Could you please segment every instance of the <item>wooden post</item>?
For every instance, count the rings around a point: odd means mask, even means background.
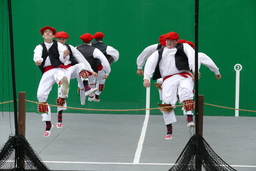
[[[26,126],[26,100],[25,102],[26,98],[26,93],[24,92],[19,92],[19,101],[18,118],[18,135],[23,135],[25,138]],[[19,156],[17,162],[17,163],[20,169],[21,168],[25,168],[25,160],[24,162],[25,156],[24,151],[18,150],[17,155]]]
[[[26,97],[26,93],[24,92],[19,92],[19,108],[18,112],[19,110],[18,115],[18,133],[19,135],[23,135],[25,138],[26,122],[26,100],[25,102]]]

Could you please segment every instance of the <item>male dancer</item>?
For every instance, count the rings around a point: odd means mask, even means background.
[[[69,57],[70,56],[69,60],[64,63],[65,68],[65,73],[68,79],[70,85],[70,79],[77,78],[78,84],[78,86],[80,90],[80,100],[82,105],[86,104],[85,103],[85,97],[88,96],[97,90],[97,88],[91,88],[88,84],[88,78],[89,74],[91,74],[95,76],[97,76],[97,72],[96,74],[92,69],[90,65],[84,58],[80,52],[71,45],[67,44],[66,43],[66,42],[69,37],[69,36],[66,32],[62,31],[59,32],[54,35],[58,42],[66,46],[70,53]],[[67,104],[65,99],[64,98],[62,102],[60,99],[58,105],[61,106],[65,106],[63,107],[58,107],[58,117],[57,128],[62,128],[63,124],[62,123],[62,112],[67,109],[66,106]]]
[[[96,40],[92,42],[92,46],[98,48],[105,56],[110,64],[114,63],[112,62],[117,62],[117,61],[119,58],[119,53],[116,49],[111,46],[107,45],[104,42],[103,44],[104,34],[101,32],[97,32],[94,35],[94,39]],[[89,80],[91,86],[95,86],[99,89],[95,92],[95,94],[90,96],[88,99],[89,101],[93,101],[98,102],[100,101],[99,95],[101,94],[105,87],[105,83],[106,79],[103,79],[104,71],[103,71],[101,63],[99,61],[98,68],[98,77],[93,79]]]
[[[65,74],[65,69],[62,68],[63,64],[68,60],[69,56],[69,52],[67,48],[63,45],[53,40],[55,33],[56,35],[56,30],[52,27],[46,26],[42,28],[41,27],[40,32],[43,36],[44,42],[36,46],[34,50],[34,55],[33,59],[35,63],[40,69],[43,74],[39,83],[37,93],[37,97],[39,102],[38,107],[38,112],[42,114],[42,121],[45,121],[46,127],[44,133],[44,137],[49,137],[51,133],[51,130],[53,126],[51,122],[51,112],[50,107],[47,102],[48,96],[51,90],[54,83],[58,83],[58,99],[66,99],[68,95],[68,79]]]
[[[82,35],[81,34],[80,38],[83,42],[83,44],[81,44],[76,47],[81,53],[84,57],[90,64],[93,70],[98,73],[98,79],[100,76],[103,80],[107,79],[108,75],[109,75],[111,70],[110,65],[107,59],[104,55],[99,49],[92,46],[91,47],[92,41],[92,40],[94,37],[94,36],[88,33],[86,33]],[[99,69],[98,67],[99,61],[100,61],[102,68]],[[93,80],[94,78],[95,77],[89,76],[89,81]],[[101,70],[103,71],[101,75],[97,72],[99,72],[99,70]],[[98,89],[101,90],[101,88]],[[92,86],[91,84],[90,86]]]
[[[162,91],[162,104],[159,104],[164,118],[165,124],[167,128],[167,133],[164,139],[171,139],[173,131],[172,130],[173,126],[171,124],[176,122],[175,114],[172,106],[175,106],[177,101],[177,94],[178,94],[180,102],[182,102],[184,107],[184,114],[187,115],[188,120],[188,124],[193,121],[193,116],[191,111],[194,110],[194,105],[193,96],[194,98],[193,89],[194,84],[192,72],[194,71],[194,49],[187,44],[178,44],[179,35],[175,32],[171,32],[166,34],[166,47],[163,48],[161,54],[157,51],[152,54],[148,59],[145,66],[144,73],[144,80],[143,84],[146,88],[150,86],[150,79],[153,73],[158,69],[159,73],[158,78],[163,78]]]

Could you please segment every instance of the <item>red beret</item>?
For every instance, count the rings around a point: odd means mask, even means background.
[[[53,29],[55,28],[48,26],[46,26],[40,29],[40,33],[43,35],[45,30],[49,29],[50,30],[53,32],[53,35],[57,34],[56,33],[56,29]]]
[[[166,37],[165,39],[166,35],[167,34],[164,34],[159,37],[159,42],[162,46],[166,46]]]
[[[184,42],[188,44],[193,48],[195,47],[194,43],[193,43],[189,41]]]
[[[82,41],[87,42],[91,41],[94,37],[94,36],[88,33],[86,33],[82,35],[81,34],[80,38]]]
[[[179,35],[175,32],[170,32],[166,34],[166,39],[176,40],[179,39]]]
[[[184,39],[180,39],[179,38],[178,43],[186,43],[186,40]]]
[[[61,31],[55,34],[55,38],[69,38],[69,35],[65,32],[63,31]]]
[[[104,36],[105,35],[101,32],[97,32],[94,34],[94,38],[103,38]]]

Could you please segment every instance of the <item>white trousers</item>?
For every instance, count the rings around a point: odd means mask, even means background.
[[[98,75],[97,77],[91,76],[89,78],[89,83],[92,88],[96,88],[94,87],[98,88],[98,89],[95,93],[96,95],[100,95],[102,91],[99,90],[99,83],[100,84],[105,84],[105,79],[101,78],[105,75],[105,73],[103,69],[99,71],[98,70]]]
[[[65,73],[64,69],[60,68],[54,68],[44,73],[43,74],[39,83],[39,84],[37,92],[37,98],[39,102],[46,102],[48,98],[49,94],[52,89],[53,84],[57,83],[58,84],[62,79],[65,75]],[[62,93],[61,91],[57,93],[60,95],[58,96],[62,98],[66,98],[66,96],[62,95]]]
[[[77,64],[72,66],[66,69],[65,70],[65,74],[67,77],[69,81],[70,84],[70,80],[76,78],[78,82],[78,87],[80,88],[84,88],[83,84],[82,80],[83,81],[82,77],[78,74],[82,71],[85,70],[85,67],[83,63],[79,63]]]
[[[52,86],[56,83],[57,85],[62,79],[65,75],[65,70],[61,68],[53,68],[44,73],[43,74],[39,83],[38,89],[37,92],[37,98],[39,102],[47,102],[48,97],[51,90],[52,90]],[[48,113],[46,113],[42,114],[42,121],[50,121],[51,119],[51,113],[50,106],[48,106]],[[65,98],[67,98],[67,95],[63,95],[61,90],[62,89],[58,88],[58,97]]]
[[[159,99],[162,100],[162,89],[158,89],[159,95]],[[163,80],[164,79],[161,78],[157,79],[157,83],[160,84],[164,83],[163,82]]]
[[[78,87],[83,89],[84,88],[83,81],[82,77],[78,74],[83,70],[85,70],[85,67],[83,63],[79,63],[77,64],[72,66],[64,70],[66,76],[67,76],[69,84],[70,86],[70,80],[76,78],[78,82]],[[67,108],[64,108],[67,107],[67,101],[65,101],[64,107],[58,107],[57,106],[57,110],[58,112],[62,110],[67,110]],[[59,90],[58,91],[59,93]]]
[[[78,78],[76,77],[78,76],[80,77],[79,73],[84,70],[85,70],[84,68],[84,64],[80,63],[79,63],[77,64],[76,64],[66,69],[65,68],[66,75],[70,81],[70,79]]]
[[[162,87],[162,104],[170,104],[173,106],[175,106],[178,100],[177,95],[179,96],[179,100],[180,102],[184,102],[186,100],[192,100],[194,96],[193,90],[194,86],[194,83],[191,76],[186,78],[178,74],[168,78],[163,82]],[[167,125],[173,123],[177,121],[176,118],[175,114],[174,109],[170,112],[166,112],[162,111],[165,124]],[[192,114],[192,112],[190,111],[185,111],[186,110],[183,111],[184,115]]]
[[[48,113],[45,113],[41,114],[42,118],[42,121],[51,121],[51,109],[49,105],[48,108]]]

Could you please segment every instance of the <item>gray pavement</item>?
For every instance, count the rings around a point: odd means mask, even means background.
[[[184,116],[177,116],[178,122],[174,124],[173,140],[165,140],[164,138],[166,131],[162,115],[150,115],[147,119],[146,115],[98,114],[64,113],[63,118],[64,127],[58,130],[55,126],[50,137],[44,139],[43,134],[45,123],[41,121],[41,116],[34,113],[27,113],[26,118],[26,138],[32,147],[50,170],[91,171],[168,171],[176,161],[187,143],[190,137],[195,133],[195,129],[187,129]],[[206,141],[217,154],[228,164],[238,171],[256,171],[256,117],[233,117],[211,116],[204,116],[203,132],[203,136]],[[4,145],[7,141],[9,135],[15,133],[14,128],[13,113],[3,112],[0,116],[0,146]],[[52,120],[53,124],[56,124],[57,116],[53,113]]]

